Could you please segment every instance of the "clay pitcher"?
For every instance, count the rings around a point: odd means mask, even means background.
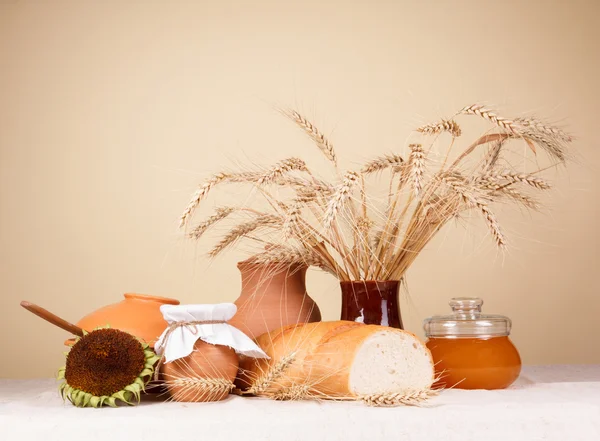
[[[306,293],[305,277],[308,266],[296,265],[284,268],[279,264],[258,264],[244,261],[237,264],[241,275],[242,283],[241,294],[238,299],[234,302],[238,309],[236,314],[228,323],[239,329],[253,339],[265,333],[290,324],[314,322],[322,321],[319,308],[312,298]]]

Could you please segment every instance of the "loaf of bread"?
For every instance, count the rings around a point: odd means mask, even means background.
[[[431,354],[424,344],[411,333],[392,328],[347,321],[337,321],[292,325],[259,336],[255,341],[269,355],[270,359],[245,359],[241,361],[242,372],[241,376],[242,384],[258,395],[270,395],[294,386],[306,386],[313,394],[329,397],[350,397],[398,391],[429,389],[434,381],[434,370]]]

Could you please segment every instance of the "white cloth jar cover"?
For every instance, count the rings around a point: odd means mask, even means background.
[[[230,347],[240,354],[254,358],[269,358],[248,336],[238,329],[226,323],[215,323],[197,324],[203,321],[211,322],[220,321],[225,322],[233,317],[237,311],[237,307],[232,303],[222,303],[224,304],[184,305],[162,305],[160,309],[169,326],[163,333],[155,344],[156,353],[164,357],[164,362],[168,363],[174,360],[188,356],[193,352],[194,345],[198,339],[214,345],[222,345]],[[182,326],[172,327],[175,323],[182,323]]]

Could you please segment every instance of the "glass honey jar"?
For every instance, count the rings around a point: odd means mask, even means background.
[[[434,316],[424,320],[424,329],[428,339],[426,343],[432,354],[438,380],[434,386],[438,387],[468,389],[502,389],[511,385],[519,376],[521,369],[521,361],[518,351],[509,338],[511,327],[511,320],[506,316],[482,314],[483,301],[478,298],[463,298],[452,298],[450,303],[453,313],[446,316]]]

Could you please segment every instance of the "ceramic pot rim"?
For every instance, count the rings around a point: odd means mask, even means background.
[[[364,286],[371,285],[381,286],[390,285],[397,285],[401,283],[401,280],[354,280],[350,281],[341,281],[339,282],[341,286],[366,285]]]
[[[250,261],[250,259],[246,259],[248,260],[241,261],[237,263],[237,268],[240,270],[253,267],[274,268],[279,268],[281,273],[282,272],[292,268],[298,270],[304,268],[308,268],[308,265],[300,263],[294,263],[287,265],[288,266],[275,263],[259,263]]]

